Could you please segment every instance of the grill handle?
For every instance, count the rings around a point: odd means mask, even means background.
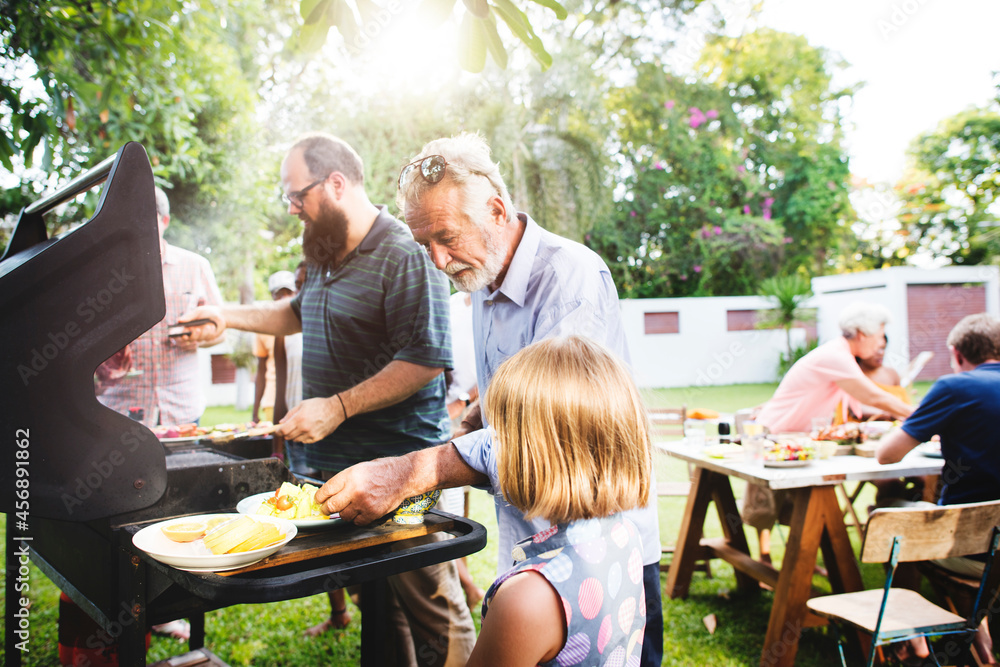
[[[117,157],[116,153],[110,156],[94,167],[78,176],[53,193],[33,203],[24,209],[24,213],[30,215],[42,215],[63,203],[72,199],[81,193],[90,189],[106,180]]]

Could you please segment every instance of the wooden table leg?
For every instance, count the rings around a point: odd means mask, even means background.
[[[749,557],[750,553],[742,518],[736,503],[729,477],[715,473],[710,473],[712,495],[723,531],[725,540],[728,546],[741,552]],[[757,594],[761,590],[757,579],[738,569],[734,569],[736,579],[738,587],[742,592]]]
[[[679,536],[675,546],[674,554],[667,577],[666,594],[669,598],[687,597],[692,576],[698,553],[708,506],[712,495],[711,473],[699,467],[695,467],[692,476],[692,484],[686,504]]]
[[[861,577],[847,533],[841,508],[838,503],[834,486],[825,486],[792,490],[793,513],[787,546],[778,580],[761,659],[761,665],[780,667],[791,667],[794,662],[801,630],[807,623],[807,601],[811,593],[811,583],[819,549],[822,545],[831,582],[837,592],[861,590]]]
[[[701,545],[709,501],[714,501],[727,545],[749,556],[749,548],[740,515],[728,476],[697,467],[693,473],[692,482],[678,539],[674,551],[674,555],[668,574],[666,593],[670,598],[687,597],[696,561],[705,556]],[[757,580],[737,569],[735,573],[738,586],[743,592],[759,592]]]

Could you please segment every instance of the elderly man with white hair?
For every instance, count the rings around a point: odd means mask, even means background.
[[[881,305],[858,302],[848,306],[840,312],[839,323],[842,335],[816,348],[795,363],[781,381],[773,396],[762,408],[756,419],[773,433],[809,431],[812,418],[832,415],[839,402],[845,411],[849,409],[860,415],[862,405],[875,407],[899,419],[905,419],[914,408],[880,388],[863,373],[855,358],[868,359],[885,345],[885,326],[890,320],[889,311]]]

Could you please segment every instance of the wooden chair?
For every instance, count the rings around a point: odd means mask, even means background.
[[[684,423],[686,419],[686,405],[678,408],[647,408],[650,425],[650,437],[652,441],[665,440],[681,440],[684,436]],[[663,497],[687,497],[691,488],[691,481],[668,481],[660,479],[657,483],[657,495]],[[689,478],[691,473],[691,467],[689,466]]]
[[[654,440],[678,440],[684,438],[684,424],[687,415],[686,406],[682,406],[678,408],[647,408],[650,424],[650,437]]]
[[[817,597],[806,601],[809,610],[836,623],[844,623],[872,635],[866,665],[872,666],[879,646],[922,636],[955,635],[962,640],[958,646],[971,660],[975,660],[971,644],[985,609],[993,609],[1000,589],[1000,569],[996,563],[1000,538],[1000,501],[926,508],[888,508],[875,510],[869,518],[862,550],[862,562],[890,564],[883,589]],[[988,558],[971,613],[964,617],[935,605],[916,592],[906,589],[890,588],[898,563],[972,555],[988,552]],[[846,667],[843,647],[838,636],[841,662]]]

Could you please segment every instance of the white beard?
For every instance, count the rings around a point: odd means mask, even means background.
[[[503,268],[504,257],[500,244],[496,238],[486,230],[482,230],[482,237],[487,253],[487,257],[482,267],[476,268],[462,262],[451,262],[445,267],[445,271],[454,286],[460,291],[468,293],[476,292],[484,288],[496,280]],[[459,276],[455,274],[465,271],[465,275]]]

